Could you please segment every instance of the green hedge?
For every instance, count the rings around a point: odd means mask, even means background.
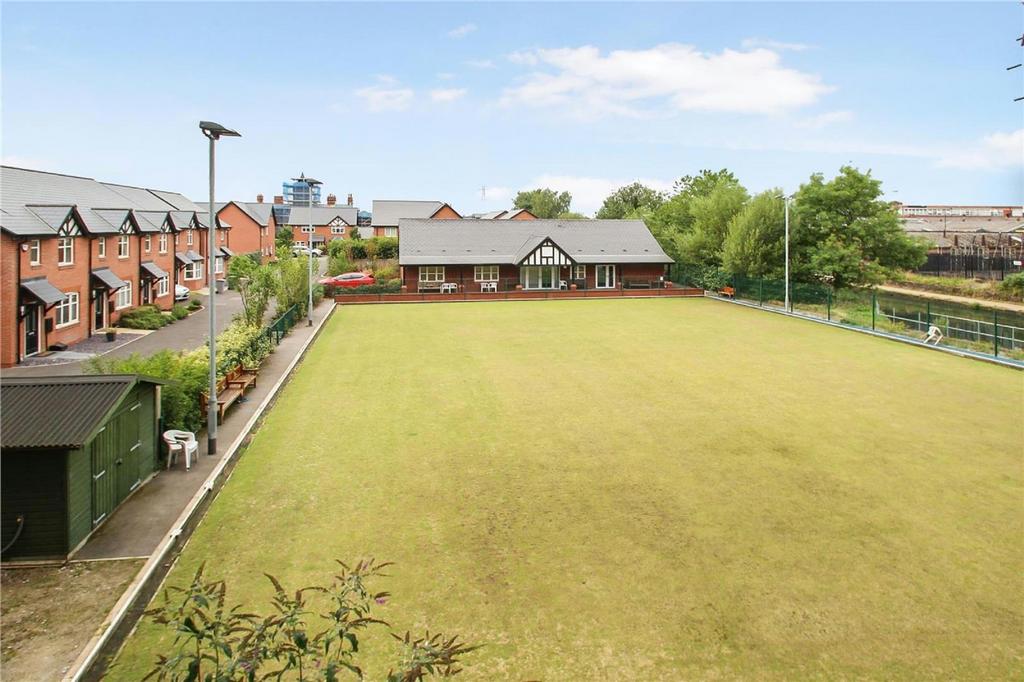
[[[172,317],[168,316],[161,312],[159,308],[153,305],[146,305],[128,311],[122,314],[118,322],[119,326],[127,328],[153,330],[158,329],[173,321]]]

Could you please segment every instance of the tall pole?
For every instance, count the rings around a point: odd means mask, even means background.
[[[313,232],[312,209],[312,192],[313,184],[307,181],[308,227],[309,236],[308,271],[308,285],[307,283],[308,295],[307,310],[308,322],[307,326],[311,327],[313,324],[312,316],[313,298],[312,283],[313,257]]]
[[[207,261],[209,296],[209,382],[207,408],[207,433],[208,439],[207,455],[216,455],[218,405],[217,398],[216,349],[215,276],[214,269],[215,257],[214,253],[215,245],[214,200],[215,194],[215,136],[209,136],[209,193]]]
[[[785,197],[785,310],[790,311],[790,265],[789,242],[789,213],[790,197]]]

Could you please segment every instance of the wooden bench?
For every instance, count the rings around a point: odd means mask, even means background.
[[[624,280],[624,288],[631,289],[648,289],[652,288],[652,283],[647,280]]]
[[[720,291],[720,295],[724,297],[731,298],[735,297],[735,287],[726,286]]]
[[[443,282],[418,282],[418,292],[422,293],[423,292],[428,291],[436,293],[440,293]]]
[[[243,396],[245,389],[256,385],[257,368],[249,368],[239,365],[232,369],[216,383],[218,424],[223,422],[226,410]],[[207,392],[202,392],[199,398],[201,412],[205,417],[207,413],[209,396]]]

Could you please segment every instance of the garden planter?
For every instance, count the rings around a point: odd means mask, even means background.
[[[515,288],[517,291],[521,291],[523,288],[521,284],[517,284],[516,283]]]
[[[571,291],[575,291],[577,290],[577,286],[574,282],[573,284],[570,284],[569,288]]]
[[[116,329],[107,329],[105,332],[106,339],[108,342],[112,342],[116,341],[117,333]]]

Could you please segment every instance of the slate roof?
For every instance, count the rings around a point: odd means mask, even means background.
[[[903,229],[908,232],[969,233],[977,233],[1000,234],[1024,231],[1024,220],[1020,217],[961,217],[957,216],[943,217],[930,217],[908,217],[903,219]]]
[[[672,263],[672,259],[667,256],[642,220],[555,220],[501,221],[482,219],[441,220],[402,219],[400,223],[399,261],[401,265],[454,264],[516,264],[546,237],[550,237],[573,260],[581,264],[602,263]]]
[[[374,200],[373,203],[371,227],[386,226],[398,226],[401,219],[426,219],[432,217],[445,203],[438,201]]]
[[[65,449],[81,447],[105,421],[111,412],[138,382],[165,383],[161,380],[133,375],[88,375],[84,376],[34,377],[0,378],[0,449]]]
[[[349,225],[355,225],[357,221],[358,208],[347,206],[310,206],[292,205],[287,225],[301,226],[309,224],[310,210],[312,210],[312,222],[313,226],[328,224],[339,216]]]

